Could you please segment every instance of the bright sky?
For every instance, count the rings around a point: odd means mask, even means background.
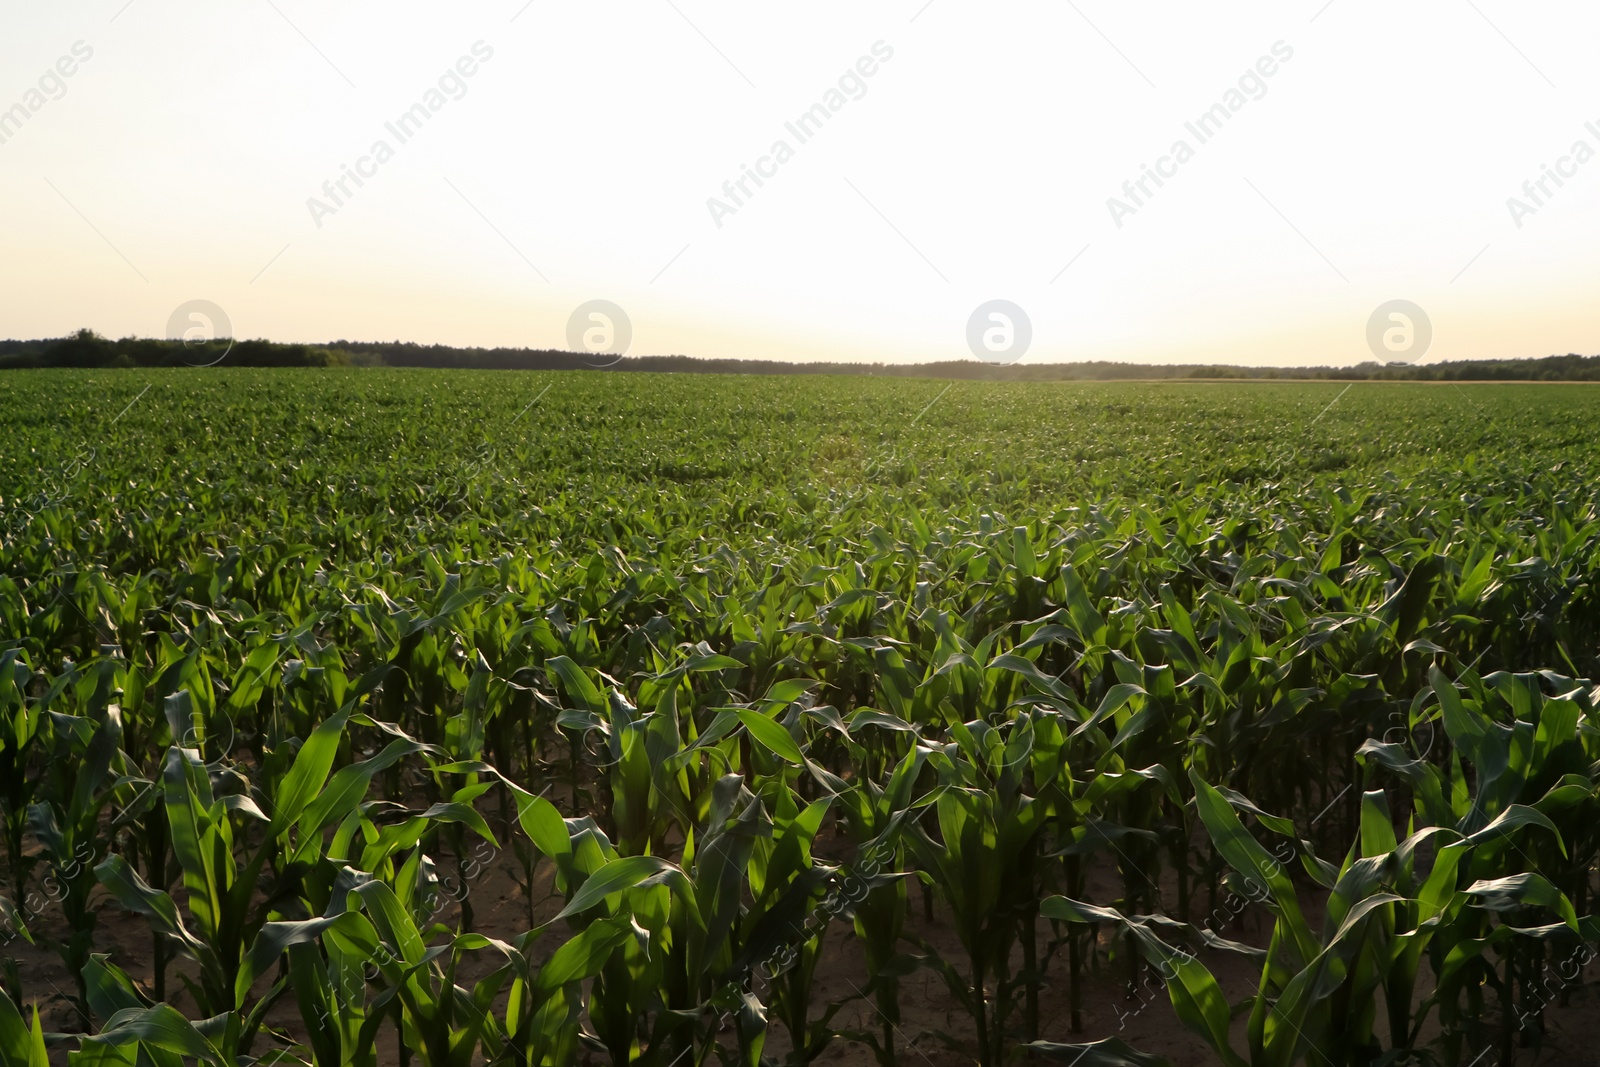
[[[1425,311],[1434,336],[1426,360],[1600,352],[1600,69],[1593,60],[1600,8],[1571,0],[1533,5],[1502,0],[1249,0],[1225,4],[1096,0],[818,0],[797,6],[713,0],[397,2],[17,0],[0,8],[0,194],[7,208],[0,255],[0,337],[59,336],[84,325],[108,335],[164,336],[175,308],[201,298],[224,308],[236,336],[314,342],[346,338],[565,348],[573,309],[598,298],[625,308],[633,326],[630,353],[797,359],[965,359],[969,319],[988,300],[1012,301],[1032,320],[1028,362],[1088,359],[1352,364],[1368,358],[1368,319],[1385,303],[1406,299]]]

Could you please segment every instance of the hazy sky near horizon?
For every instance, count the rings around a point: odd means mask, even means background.
[[[629,313],[634,355],[902,361],[967,358],[968,317],[986,300],[1011,300],[1032,319],[1031,362],[1085,359],[1347,365],[1369,359],[1367,323],[1380,304],[1408,299],[1431,319],[1431,360],[1600,352],[1600,70],[1592,60],[1600,9],[1570,0],[1530,6],[1502,0],[1284,0],[1228,4],[915,0],[774,5],[695,0],[313,3],[309,0],[93,0],[64,4],[27,0],[0,6],[0,191],[8,208],[0,258],[0,337],[58,336],[85,325],[107,335],[165,336],[174,308],[200,298],[225,309],[235,336],[311,342],[350,339],[565,348],[574,308],[604,298]]]

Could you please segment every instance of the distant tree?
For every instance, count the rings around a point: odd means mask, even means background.
[[[45,354],[45,362],[49,365],[63,367],[102,367],[110,364],[117,355],[115,344],[86,328],[69,337],[59,340],[50,345]]]

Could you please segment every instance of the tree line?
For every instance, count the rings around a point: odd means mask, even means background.
[[[997,366],[968,360],[904,364],[825,362],[790,362],[756,359],[705,359],[682,355],[626,357],[619,359],[559,350],[516,348],[469,348],[401,342],[360,342],[340,340],[318,345],[280,343],[264,340],[193,342],[132,337],[112,340],[86,329],[64,338],[0,341],[0,369],[154,367],[310,367],[368,366],[465,369],[744,374],[814,374],[912,377],[1006,381],[1186,379],[1466,381],[1600,381],[1600,357],[1572,354],[1533,358],[1451,361],[1408,366],[1371,362],[1339,367],[1253,367],[1218,364],[1153,364],[1094,361]]]

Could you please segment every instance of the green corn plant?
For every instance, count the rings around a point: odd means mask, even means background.
[[[574,929],[573,948],[552,978],[585,959],[584,970],[594,974],[585,1009],[599,1044],[624,1063],[668,1064],[697,1047],[696,1033],[705,1002],[689,1003],[685,984],[702,979],[707,927],[686,874],[677,866],[653,856],[621,856],[591,819],[566,820],[543,798],[520,797],[520,821],[537,849],[552,860],[557,886],[567,897],[566,905],[556,917]],[[572,1042],[551,1039],[548,1026],[571,1026],[570,1016],[580,1009],[566,980],[558,993],[547,978],[543,983],[524,981],[521,991],[544,998],[521,1014],[531,1028],[519,1040],[519,1046],[529,1057],[571,1056]]]
[[[813,1017],[815,974],[828,921],[835,915],[845,916],[858,899],[896,879],[883,870],[852,869],[842,878],[815,860],[811,850],[824,821],[840,794],[834,791],[805,804],[783,775],[763,783],[762,798],[771,808],[771,835],[757,834],[744,872],[750,900],[734,925],[735,956],[721,980],[738,988],[738,1031],[746,1048],[752,1047],[752,1031],[767,1008],[759,996],[760,985],[766,985],[770,1010],[786,1028],[791,1051],[787,1061],[793,1067],[811,1063],[835,1036],[830,1024],[837,1006]],[[708,837],[704,852],[698,854],[693,873],[695,880],[704,879],[707,854],[722,851],[716,837]],[[893,846],[880,839],[868,843],[868,853],[893,856]],[[779,740],[774,755],[802,755]],[[823,899],[830,873],[834,875],[832,891]],[[731,989],[721,999],[732,1002]]]
[[[1530,930],[1539,910],[1559,898],[1575,914],[1583,906],[1595,857],[1592,820],[1600,790],[1594,758],[1600,747],[1582,724],[1589,714],[1587,690],[1559,676],[1463,675],[1466,694],[1436,669],[1429,680],[1440,724],[1451,743],[1448,771],[1392,743],[1370,740],[1358,754],[1371,775],[1382,768],[1406,783],[1413,792],[1416,824],[1483,840],[1463,864],[1463,876],[1477,885],[1504,887],[1490,896],[1501,903],[1526,897]],[[1494,1040],[1504,1060],[1510,1060],[1514,1035],[1533,1024],[1530,1040],[1536,1041],[1546,1000],[1535,995],[1523,997],[1532,1010],[1516,1006],[1517,985],[1532,986],[1528,974],[1540,971],[1546,948],[1535,939],[1511,939],[1508,924],[1490,928],[1489,918],[1479,910],[1458,912],[1450,935],[1463,943],[1493,944],[1504,957],[1500,972],[1477,954],[1455,958],[1445,955],[1432,960],[1440,984],[1430,1004],[1436,1003],[1446,1027],[1449,1053],[1458,1054],[1466,1036],[1483,1044],[1481,989],[1493,988],[1500,997],[1501,1030]],[[1549,828],[1550,834],[1489,833],[1515,819]],[[1544,940],[1571,940],[1570,931],[1551,930]],[[1404,1019],[1408,1006],[1397,1002],[1390,1012]],[[1463,768],[1476,770],[1470,790]],[[1547,685],[1560,695],[1546,696]]]
[[[37,1007],[33,1009],[31,1025],[8,997],[0,996],[0,1059],[9,1067],[49,1067],[50,1061]]]
[[[60,903],[69,931],[65,940],[52,939],[77,987],[76,1009],[87,1027],[89,1015],[82,973],[92,953],[97,914],[90,896],[96,884],[94,866],[107,851],[104,812],[119,794],[130,791],[118,775],[126,762],[120,750],[122,725],[119,707],[110,703],[108,689],[114,675],[112,662],[102,660],[102,668],[77,683],[81,690],[86,682],[93,683],[89,717],[49,712],[51,760],[40,799],[29,806],[29,824],[51,868],[45,883],[46,896]]]
[[[404,1027],[406,1009],[401,986],[393,984],[376,998],[366,997],[367,982],[395,977],[373,962],[391,960],[397,942],[410,946],[413,929],[422,938],[444,929],[426,920],[434,911],[437,886],[431,863],[420,844],[439,822],[463,823],[493,842],[486,822],[469,805],[482,790],[461,790],[453,800],[378,827],[368,816],[377,809],[360,802],[374,778],[395,760],[424,749],[418,743],[397,738],[373,759],[341,768],[299,818],[294,865],[314,864],[306,876],[307,902],[324,908],[319,918],[268,921],[256,936],[234,988],[243,990],[286,954],[287,971],[309,1039],[313,1064],[365,1067],[375,1062],[374,1033],[391,1016]],[[448,1034],[458,1020],[449,1004],[434,998],[413,1003],[414,1025],[432,1029],[433,1055],[439,1055],[439,1028]],[[390,940],[378,941],[371,924],[351,910],[356,892],[378,894]],[[439,951],[452,953],[451,973],[465,954],[485,949],[504,950],[504,944],[463,933]],[[381,873],[381,880],[348,864],[352,858]],[[320,827],[337,827],[325,846]],[[491,997],[500,984],[490,984],[483,995]],[[388,892],[365,888],[375,881]]]
[[[247,1055],[266,1014],[283,990],[281,981],[250,1005],[247,1000],[249,989],[236,989],[244,949],[260,925],[251,930],[247,911],[254,882],[241,883],[234,857],[234,828],[221,801],[212,799],[208,782],[202,787],[203,763],[197,774],[181,749],[173,749],[165,777],[169,817],[174,821],[173,845],[183,871],[190,915],[200,933],[191,932],[169,894],[148,885],[120,854],[107,857],[95,870],[101,882],[124,907],[143,915],[176,952],[199,963],[198,981],[182,974],[183,981],[202,1012],[209,1016],[240,1013],[234,1048]]]
[[[616,917],[626,911],[649,937],[626,941],[611,955],[595,979],[586,1010],[599,1039],[616,1062],[665,1067],[688,1050],[711,1047],[699,1015],[708,1010],[715,978],[732,964],[732,937],[736,929],[745,886],[744,871],[753,853],[756,837],[771,831],[760,802],[745,790],[741,776],[731,774],[718,781],[707,822],[685,851],[681,871],[654,856],[622,857],[596,828],[579,832],[572,855],[575,871],[587,872],[566,910],[591,922]],[[604,879],[633,871],[672,873],[671,884],[648,887],[589,917],[572,905]]]
[[[548,669],[579,704],[578,715],[564,714],[561,721],[576,724],[581,714],[584,732],[598,731],[604,739],[607,770],[604,811],[608,813],[608,825],[622,855],[649,855],[664,839],[666,831],[678,817],[659,792],[653,768],[666,756],[678,750],[677,721],[669,706],[666,714],[642,716],[617,690],[601,691],[578,665],[564,655],[549,659]]]
[[[117,813],[110,827],[124,844],[124,852],[132,855],[143,868],[144,881],[164,889],[181,876],[181,867],[170,846],[170,832],[161,781],[140,779],[129,782],[135,792]],[[202,713],[195,708],[192,689],[181,688],[162,699],[166,730],[174,744],[203,753],[208,747],[217,751],[219,763],[210,766],[220,768],[237,738],[232,721],[228,721],[220,738],[214,736]],[[139,686],[145,699],[180,681],[194,685],[204,693],[208,685],[195,655],[182,656],[169,640],[162,641],[167,668],[158,675],[154,684]],[[166,999],[166,982],[171,942],[158,930],[152,929],[152,979],[156,1001]],[[138,671],[131,671],[130,678],[138,678]]]
[[[822,884],[810,857],[810,845],[832,800],[824,797],[801,808],[786,778],[808,762],[790,733],[757,710],[725,712],[686,750],[659,749],[657,779],[669,790],[680,789],[689,766],[702,760],[736,766],[739,739],[730,732],[742,724],[754,740],[750,758],[776,762],[762,789],[775,807],[772,818],[739,773],[717,779],[704,802],[704,819],[690,827],[681,870],[652,856],[623,856],[590,820],[578,820],[558,830],[552,809],[542,800],[524,801],[524,824],[537,847],[555,862],[557,885],[570,895],[565,915],[585,924],[629,916],[640,936],[618,944],[597,974],[587,1008],[598,1039],[619,1061],[666,1065],[696,1049],[701,1060],[715,1045],[716,1022],[696,1022],[700,1013],[734,1009],[741,1054],[753,1065],[765,1040],[766,1008],[744,987],[752,971],[799,929]],[[826,1025],[810,1019],[810,966],[785,969],[775,996],[802,1063],[827,1042]],[[604,912],[584,915],[609,878],[645,880]],[[659,704],[655,714],[671,722],[670,709]],[[747,885],[754,899],[743,901]]]
[[[415,890],[403,877],[400,894],[386,883],[360,874],[340,883],[341,895],[359,898],[360,911],[338,911],[321,919],[268,926],[262,933],[274,941],[297,941],[319,935],[327,949],[330,972],[339,976],[332,991],[314,986],[301,996],[302,1014],[311,1006],[314,1060],[319,1064],[368,1063],[378,1028],[395,1008],[403,1048],[414,1050],[425,1067],[465,1067],[497,1049],[493,1002],[512,976],[515,951],[510,945],[475,934],[457,934],[430,948],[427,931],[419,928],[401,895]],[[467,989],[456,979],[462,961],[480,950],[499,956],[501,964]],[[348,1010],[362,999],[350,990],[353,976],[375,967],[381,991],[370,1003],[355,1011]],[[310,979],[318,977],[310,952],[296,954],[300,971]],[[281,950],[274,942],[265,952],[253,953],[252,970],[258,970]]]
[[[182,873],[187,923],[168,893],[145,882],[123,856],[111,854],[94,869],[99,881],[125,907],[146,917],[155,932],[176,950],[198,964],[198,976],[182,978],[204,1015],[238,1014],[238,1053],[247,1054],[266,1014],[286,986],[281,979],[260,997],[252,998],[250,983],[240,981],[251,946],[274,913],[302,908],[312,867],[323,859],[324,830],[346,821],[359,805],[374,774],[417,746],[396,741],[378,757],[329,776],[350,715],[347,709],[321,723],[295,754],[292,764],[267,801],[274,811],[270,819],[251,795],[236,769],[217,778],[241,791],[216,795],[211,770],[194,749],[170,747],[159,787],[172,849]],[[185,706],[180,694],[173,708]]]
[[[106,1021],[100,1032],[84,1039],[68,1057],[68,1063],[125,1067],[155,1064],[165,1067],[180,1067],[188,1061],[227,1067],[244,1067],[251,1063],[306,1066],[290,1049],[275,1049],[260,1057],[240,1057],[236,1051],[240,1044],[239,1019],[234,1012],[196,1022],[186,1018],[167,1003],[150,1001],[124,972],[103,955],[97,954],[85,970],[93,1013]]]
[[[903,852],[900,839],[903,822],[931,800],[930,796],[919,797],[916,791],[927,756],[910,725],[864,708],[852,715],[849,724],[853,738],[879,732],[905,737],[905,754],[882,787],[869,776],[853,787],[840,780],[833,790],[844,812],[843,827],[856,850],[857,861],[850,866],[865,891],[852,909],[853,928],[865,954],[869,983],[863,994],[873,997],[881,1024],[879,1035],[865,1034],[856,1037],[872,1048],[882,1067],[892,1067],[897,1061],[895,1033],[901,1021],[898,979],[913,961],[901,946],[908,912],[908,891],[905,879],[896,877],[877,884],[885,867],[893,868]],[[873,870],[854,871],[863,858],[872,864]]]
[[[227,1050],[236,1043],[234,1019],[206,1020],[206,1031],[163,1002],[147,1008],[131,1008],[113,1015],[99,1032],[83,1041],[81,1047],[69,1056],[70,1067],[180,1067],[193,1061],[214,1067],[244,1067],[252,1063],[303,1066],[303,1061],[284,1053],[253,1060],[242,1060]]]
[[[535,925],[515,940],[507,1012],[490,1062],[568,1065],[578,1053],[577,1020],[586,1009],[595,1028],[597,1044],[619,1048],[626,1062],[666,1063],[696,1046],[696,1018],[706,1004],[684,1009],[684,977],[703,974],[699,961],[706,949],[706,928],[691,881],[677,865],[653,856],[621,856],[592,818],[564,820],[551,802],[528,792],[487,763],[440,764],[440,772],[479,774],[504,786],[516,802],[519,824],[534,851],[551,862],[555,889],[564,895],[567,905],[549,921]],[[542,934],[560,922],[574,933],[544,964],[535,964],[530,952]],[[648,1013],[657,1016],[653,1026],[646,1023]],[[736,786],[741,779],[730,775],[726,781]],[[629,1014],[636,1002],[641,1014]],[[591,984],[586,998],[581,986]]]
[[[1481,910],[1472,906],[1503,907],[1504,897],[1546,907],[1560,918],[1555,926],[1574,939],[1585,933],[1567,899],[1541,879],[1524,879],[1512,885],[1480,880],[1460,885],[1480,849],[1494,849],[1526,827],[1554,833],[1554,826],[1534,808],[1513,806],[1471,836],[1432,826],[1398,842],[1384,794],[1372,791],[1363,798],[1361,838],[1337,870],[1301,850],[1305,870],[1330,889],[1321,933],[1305,920],[1300,896],[1281,860],[1246,831],[1230,799],[1195,775],[1193,780],[1200,817],[1246,893],[1272,911],[1275,921],[1270,944],[1263,954],[1169,919],[1134,917],[1056,896],[1043,903],[1045,914],[1071,922],[1108,922],[1126,931],[1165,981],[1178,1017],[1232,1067],[1282,1067],[1302,1061],[1327,1066],[1397,1059],[1421,1050],[1421,1034],[1436,997],[1425,998],[1421,1013],[1411,1012],[1419,963],[1427,953],[1447,961],[1437,972],[1441,990],[1494,941],[1535,935],[1505,924],[1489,939],[1462,935],[1462,923],[1477,924]],[[1248,1000],[1247,1054],[1237,1053],[1230,1036],[1231,1011],[1210,971],[1189,951],[1170,942],[1181,934],[1192,943],[1265,957],[1258,992]],[[1444,1019],[1448,1030],[1441,1040],[1448,1057],[1459,1051],[1459,1036],[1448,1032],[1451,1019]],[[1425,848],[1438,849],[1426,875],[1417,870],[1417,856]],[[1376,1031],[1380,1000],[1389,1017],[1387,1041]],[[1281,833],[1293,829],[1285,821],[1267,815],[1261,821]]]
[[[26,900],[32,861],[24,850],[28,829],[28,810],[42,776],[31,766],[35,743],[39,739],[41,711],[49,706],[50,699],[31,701],[26,693],[33,673],[21,649],[0,650],[0,809],[5,822],[6,859],[11,878],[10,889],[14,900]],[[51,686],[57,695],[65,687],[70,675],[64,674]]]
[[[1006,1028],[1013,1003],[1015,981],[1009,960],[1018,935],[1018,919],[1029,910],[1035,897],[1034,860],[1046,812],[1024,789],[1023,772],[1033,743],[1032,721],[1024,717],[1004,733],[979,720],[951,726],[952,743],[934,749],[927,759],[943,788],[931,809],[937,818],[938,840],[916,823],[905,837],[920,874],[928,878],[951,911],[956,932],[967,955],[966,975],[947,962],[941,967],[950,991],[975,1020],[978,1062],[986,1067],[1001,1063],[1006,1055]]]

